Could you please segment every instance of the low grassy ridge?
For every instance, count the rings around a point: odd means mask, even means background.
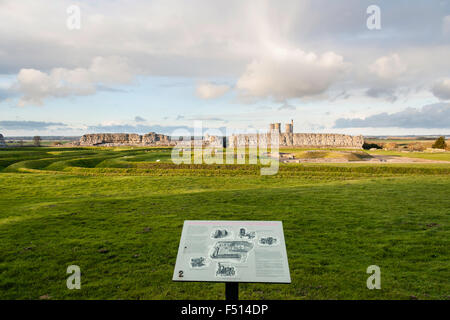
[[[450,161],[450,152],[432,152],[434,153],[426,152],[404,152],[394,151],[380,150],[376,150],[374,151],[370,151],[371,154],[378,155],[383,155],[401,157],[417,158],[424,159],[442,161]]]
[[[372,157],[368,153],[361,151],[342,151],[320,150],[309,150],[305,151],[298,151],[292,153],[296,159],[340,159],[350,161],[362,161],[366,159],[370,159]]]
[[[283,220],[292,281],[291,285],[240,284],[240,298],[248,299],[450,299],[450,196],[450,164],[299,164],[281,165],[278,175],[264,177],[259,174],[261,165],[176,165],[170,162],[170,148],[19,148],[0,151],[0,299],[38,299],[42,297],[53,299],[224,299],[224,285],[205,283],[173,283],[171,279],[183,222],[188,219],[223,220]],[[81,267],[82,290],[66,289],[66,267],[73,264]],[[366,286],[366,267],[377,264],[381,269],[381,290],[368,290]]]
[[[365,139],[365,143],[370,145],[371,144],[375,144],[384,149],[402,151],[406,150],[415,151],[424,151],[425,149],[432,148],[437,138],[421,139],[400,138],[394,139],[390,138],[388,139]],[[446,139],[447,146],[450,146],[450,140]],[[450,149],[447,148],[447,151],[450,151]]]

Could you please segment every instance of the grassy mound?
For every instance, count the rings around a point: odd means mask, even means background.
[[[348,161],[360,161],[372,158],[371,154],[361,151],[340,151],[318,150],[308,150],[304,151],[294,152],[293,155],[298,159],[344,159]]]
[[[240,298],[245,299],[408,299],[412,296],[422,299],[447,299],[450,291],[448,264],[450,257],[450,230],[449,215],[450,164],[372,164],[356,163],[334,164],[280,164],[279,174],[272,176],[260,176],[261,165],[217,165],[195,164],[176,165],[169,162],[171,149],[133,148],[59,148],[22,148],[0,152],[0,182],[0,299],[37,299],[46,294],[52,299],[223,299],[223,284],[201,283],[175,283],[171,281],[183,221],[187,219],[223,220],[283,220],[292,285],[244,284],[240,285]],[[66,267],[74,264],[80,266],[82,274],[82,290],[66,290]],[[382,274],[382,290],[368,290],[366,268],[374,264],[380,266]],[[336,156],[337,150],[324,150],[322,156]]]

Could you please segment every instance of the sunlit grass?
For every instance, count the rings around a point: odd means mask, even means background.
[[[0,299],[36,299],[47,294],[53,299],[224,299],[224,284],[188,283],[175,283],[171,281],[183,221],[188,219],[223,220],[283,220],[292,281],[291,285],[244,284],[240,285],[240,298],[245,299],[408,299],[413,296],[423,299],[447,299],[450,291],[449,277],[450,239],[449,212],[450,164],[298,164],[280,165],[279,173],[273,176],[260,176],[261,165],[215,164],[190,164],[176,165],[169,161],[171,149],[153,148],[25,148],[0,151],[0,283]],[[80,265],[82,273],[82,290],[66,289],[66,267],[73,264]],[[366,268],[373,264],[380,265],[382,274],[382,290],[366,289]]]

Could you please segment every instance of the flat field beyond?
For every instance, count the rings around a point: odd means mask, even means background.
[[[140,148],[13,148],[0,150],[0,299],[224,299],[224,285],[207,283],[173,283],[171,279],[184,220],[283,220],[292,283],[288,285],[258,284],[240,284],[240,299],[450,299],[450,164],[298,164],[280,165],[279,174],[272,176],[260,176],[259,165],[177,165],[170,163],[170,149]],[[77,264],[81,269],[81,290],[68,290],[66,286],[66,267]],[[381,290],[368,290],[366,267],[377,264],[381,269]]]

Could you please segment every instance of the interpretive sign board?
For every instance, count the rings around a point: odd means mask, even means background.
[[[238,282],[291,283],[282,223],[281,221],[197,221],[184,221],[173,278],[174,281]]]

